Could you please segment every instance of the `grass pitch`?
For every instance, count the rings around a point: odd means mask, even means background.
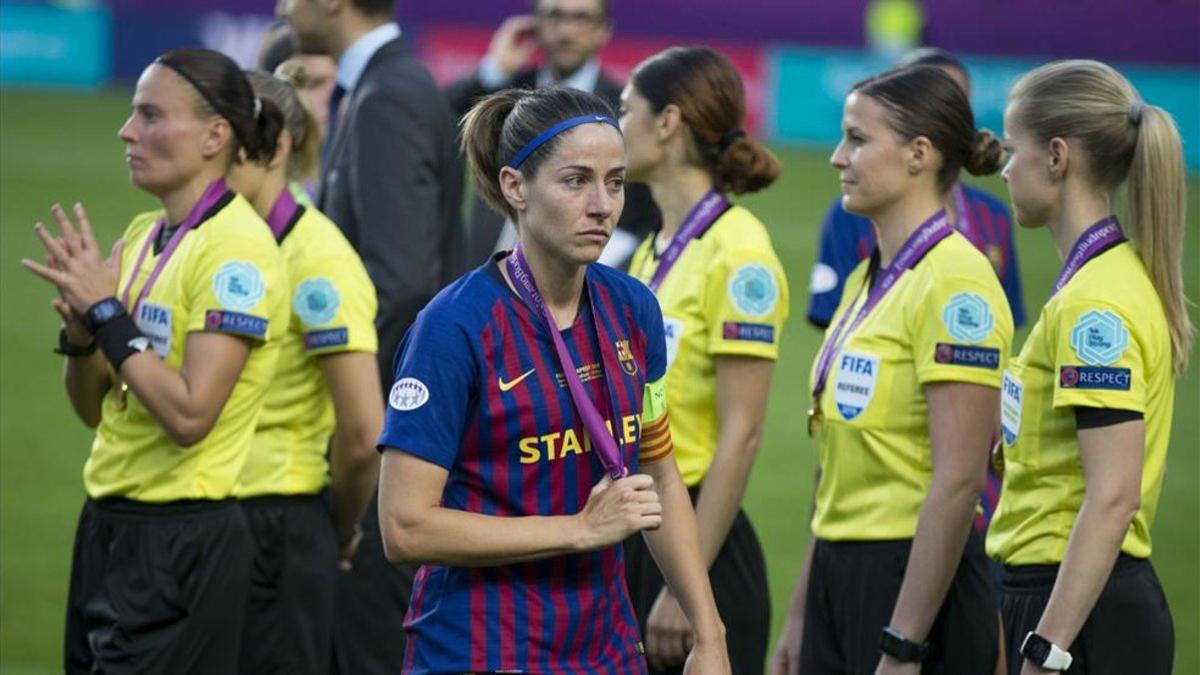
[[[64,608],[74,528],[83,496],[81,472],[92,434],[72,415],[60,382],[61,358],[51,352],[60,320],[49,305],[53,290],[19,266],[20,257],[41,254],[31,228],[37,219],[49,220],[50,203],[83,201],[105,247],[111,244],[136,212],[156,206],[154,200],[129,185],[116,132],[129,111],[127,92],[82,95],[2,92],[0,99],[0,370],[0,674],[25,675],[61,672]],[[789,278],[793,304],[774,381],[765,439],[745,501],[767,553],[776,632],[782,623],[796,570],[804,554],[816,452],[804,429],[807,372],[821,336],[804,321],[809,270],[815,256],[816,226],[837,189],[835,173],[827,166],[827,151],[779,150],[786,169],[778,185],[743,202],[768,224]],[[1178,384],[1168,475],[1154,531],[1154,563],[1166,590],[1176,624],[1176,673],[1200,673],[1200,574],[1200,493],[1194,485],[1200,473],[1200,395],[1195,358],[1191,374]],[[1030,320],[1034,321],[1060,267],[1050,236],[1041,231],[1020,231],[1017,244]],[[1200,234],[1200,181],[1190,181],[1188,250],[1196,252]],[[1200,298],[1200,265],[1195,256],[1185,256],[1189,297]],[[996,194],[1006,194],[998,178],[980,182]],[[1029,327],[1018,333],[1016,344],[1021,345]]]

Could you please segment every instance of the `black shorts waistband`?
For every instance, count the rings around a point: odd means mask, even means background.
[[[1038,565],[1023,565],[1011,566],[1007,564],[1004,568],[1003,587],[1007,590],[1027,590],[1048,589],[1052,588],[1057,578],[1060,564],[1040,564]],[[1110,576],[1119,576],[1132,573],[1151,568],[1149,559],[1134,557],[1122,552],[1117,558]]]
[[[243,507],[250,508],[264,508],[284,506],[304,505],[323,502],[325,498],[325,492],[317,492],[319,493],[286,495],[280,494],[269,494],[243,498],[239,500]]]
[[[169,502],[155,503],[116,497],[109,497],[98,499],[88,498],[87,502],[103,512],[124,516],[149,517],[176,517],[182,515],[199,515],[209,513],[215,514],[237,508],[237,500],[230,498],[217,500],[201,499],[178,500]]]

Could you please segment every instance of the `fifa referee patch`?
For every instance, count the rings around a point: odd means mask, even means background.
[[[765,324],[734,322],[724,322],[722,335],[725,340],[735,340],[761,342],[771,344],[775,341],[773,325]]]
[[[342,346],[348,344],[348,328],[340,328],[312,331],[304,333],[303,339],[306,350],[312,351]]]
[[[205,315],[205,330],[222,332],[259,339],[265,339],[268,325],[268,320],[264,318],[227,310],[208,310]]]
[[[1092,389],[1130,391],[1131,386],[1131,370],[1127,368],[1119,368],[1096,366],[1065,366],[1060,369],[1059,383],[1063,389]]]
[[[998,369],[1001,361],[1000,349],[949,343],[936,343],[934,362],[941,364],[976,367],[994,370]]]

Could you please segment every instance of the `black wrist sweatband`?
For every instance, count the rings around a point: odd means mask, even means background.
[[[107,358],[113,369],[119,372],[122,363],[128,358],[133,355],[146,350],[149,345],[149,341],[141,332],[131,316],[124,314],[106,322],[96,330],[96,342]]]
[[[66,356],[70,358],[90,356],[97,350],[97,344],[94,338],[89,344],[81,346],[75,345],[70,342],[65,327],[60,328],[58,339],[58,344],[53,351],[58,354]]]

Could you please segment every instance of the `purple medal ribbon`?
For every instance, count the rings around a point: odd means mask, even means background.
[[[965,197],[965,191],[961,184],[956,183],[952,190],[952,196],[954,200],[957,219],[956,222],[956,229],[973,242],[974,224],[971,218],[969,207]]]
[[[904,243],[877,283],[872,286],[865,301],[852,320],[850,318],[852,303],[824,344],[820,353],[812,395],[813,405],[817,405],[827,382],[835,355],[840,352],[846,340],[891,289],[897,280],[920,260],[940,241],[955,231],[948,223],[945,210],[941,210],[915,230]]]
[[[201,219],[221,198],[228,191],[224,179],[217,179],[208,186],[199,200],[173,234],[168,242],[138,295],[135,303],[130,306],[130,292],[147,255],[153,247],[165,225],[165,216],[159,219],[144,242],[135,264],[128,283],[121,297],[121,302],[136,320],[138,309],[150,292],[152,287],[186,234],[198,224]]]
[[[1117,218],[1110,215],[1088,228],[1075,242],[1053,287],[1050,297],[1054,297],[1086,263],[1096,256],[1114,246],[1126,241]]]
[[[289,189],[285,187],[276,200],[266,219],[268,225],[276,241],[280,240],[299,207]]]
[[[544,318],[546,326],[551,334],[571,399],[582,421],[587,434],[591,438],[601,462],[607,472],[615,480],[628,474],[616,441],[604,422],[601,414],[585,390],[576,368],[555,321],[536,286],[533,276],[519,244],[508,257],[506,262],[510,276],[519,295],[529,308]],[[594,315],[597,331],[599,331],[599,317]],[[614,402],[613,416],[619,416]],[[594,300],[592,310],[596,311]],[[609,377],[605,374],[606,384]]]
[[[690,210],[661,257],[661,261],[648,285],[651,290],[656,293],[670,271],[690,241],[704,233],[730,206],[730,202],[719,192],[711,190]]]

